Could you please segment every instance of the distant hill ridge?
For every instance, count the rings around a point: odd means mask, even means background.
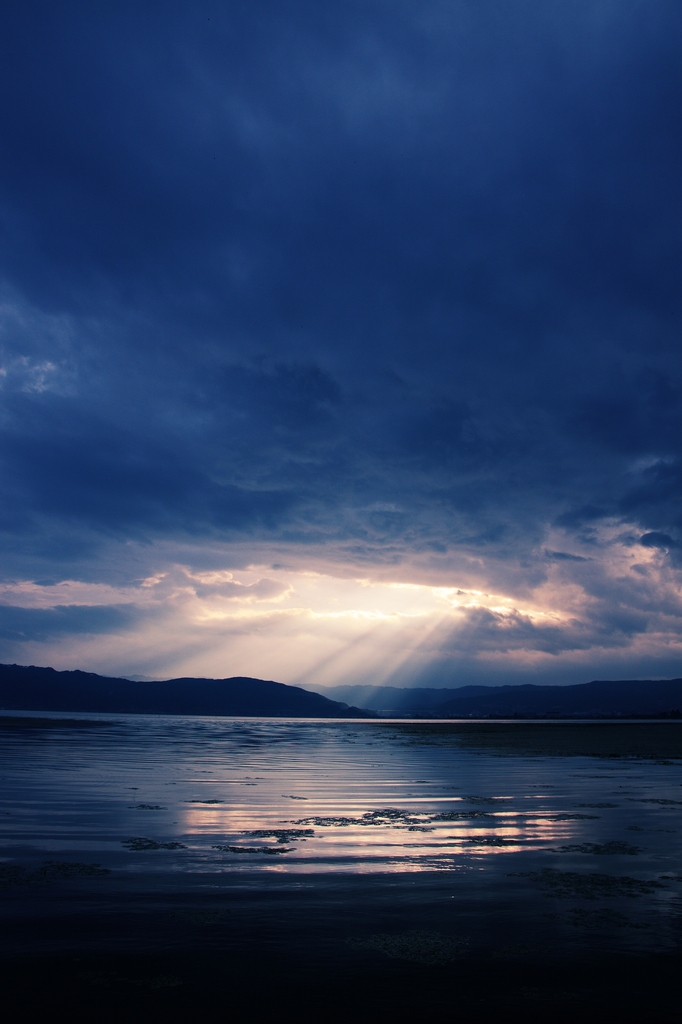
[[[667,680],[638,680],[592,681],[588,683],[563,686],[547,686],[531,684],[495,686],[466,686],[458,689],[404,688],[385,686],[337,686],[318,690],[338,700],[350,701],[385,714],[423,714],[447,717],[480,717],[543,716],[556,714],[560,716],[621,715],[631,716],[669,714],[682,709],[682,679]]]
[[[0,708],[5,710],[283,717],[366,718],[381,714],[424,715],[431,717],[510,717],[679,715],[682,704],[682,679],[600,681],[564,686],[545,686],[532,684],[451,688],[409,688],[351,685],[315,690],[247,677],[215,679],[185,677],[167,680],[136,681],[80,671],[58,671],[48,667],[0,665]]]
[[[80,671],[58,671],[48,667],[9,665],[0,664],[0,710],[174,714],[191,715],[289,717],[360,718],[376,717],[373,712],[356,708],[295,686],[247,677],[235,677],[223,679],[179,678],[163,681],[138,682]]]
[[[435,688],[380,686],[356,684],[328,687],[309,687],[315,691],[336,700],[352,703],[358,706],[384,712],[392,710],[397,712],[428,711],[454,698],[490,692],[494,688],[483,686],[466,686],[459,688]]]

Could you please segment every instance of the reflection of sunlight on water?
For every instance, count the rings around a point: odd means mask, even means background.
[[[115,865],[126,870],[208,872],[395,872],[475,870],[476,865],[505,865],[510,858],[558,856],[562,846],[620,841],[633,837],[627,828],[647,829],[647,850],[665,843],[660,821],[676,809],[645,801],[655,785],[657,794],[679,796],[680,767],[625,763],[604,765],[586,758],[563,758],[499,756],[461,748],[454,742],[433,743],[402,732],[400,727],[360,723],[123,718],[96,732],[53,730],[48,744],[36,736],[8,737],[0,751],[3,857],[28,844],[37,851],[97,850],[97,859],[118,857]],[[183,846],[158,852],[122,850],[123,842],[135,836]]]
[[[202,804],[197,796],[180,811],[183,834],[191,849],[201,850],[212,836],[221,835],[237,848],[228,859],[230,869],[252,868],[257,861],[237,850],[253,843],[250,833],[259,832],[261,844],[272,847],[262,854],[278,861],[257,863],[260,869],[269,870],[427,870],[501,854],[549,850],[552,845],[573,842],[599,815],[567,812],[566,801],[574,794],[556,791],[556,783],[542,793],[527,793],[531,778],[537,778],[538,762],[518,759],[502,761],[452,748],[397,747],[388,742],[379,761],[370,726],[365,733],[372,760],[367,761],[343,750],[344,728],[329,734],[317,757],[297,751],[294,758],[264,750],[256,761],[248,761],[248,771],[264,772],[246,798],[242,785],[253,785],[254,775],[234,775],[235,764],[223,765],[231,775],[194,782],[215,793]],[[277,832],[308,826],[311,835],[289,837],[287,853],[276,850]],[[453,779],[467,784],[466,788],[484,788],[489,795],[468,797],[443,792],[453,788]],[[556,763],[547,758],[542,768],[556,775]],[[283,788],[297,793],[283,796]],[[507,768],[502,779],[498,769]]]

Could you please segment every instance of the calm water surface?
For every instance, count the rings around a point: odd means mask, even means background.
[[[672,948],[680,939],[680,812],[682,808],[682,763],[623,759],[499,755],[460,747],[452,736],[421,736],[398,723],[100,716],[96,725],[73,715],[46,728],[3,730],[0,749],[0,876],[6,947],[21,941],[10,923],[89,913],[160,911],[164,900],[210,921],[247,894],[262,900],[286,891],[334,892],[336,901],[374,902],[373,920],[345,924],[346,929],[435,927],[440,933],[512,950],[517,943],[612,943],[615,948]],[[58,941],[44,926],[41,942]]]

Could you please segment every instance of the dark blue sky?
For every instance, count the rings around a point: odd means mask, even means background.
[[[0,344],[3,583],[0,592],[0,659],[131,673],[265,674],[288,681],[355,682],[370,678],[396,682],[579,681],[598,675],[682,675],[681,246],[682,11],[676,2],[421,1],[41,4],[27,2],[6,7],[0,27]]]

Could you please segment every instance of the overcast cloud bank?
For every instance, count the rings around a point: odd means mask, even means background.
[[[682,16],[677,3],[527,2],[385,3],[373,0],[330,8],[310,3],[16,6],[3,14],[0,186],[0,441],[4,583],[0,589],[0,660],[120,673],[265,676],[288,682],[464,683],[682,675],[681,512],[682,349],[680,339]]]

